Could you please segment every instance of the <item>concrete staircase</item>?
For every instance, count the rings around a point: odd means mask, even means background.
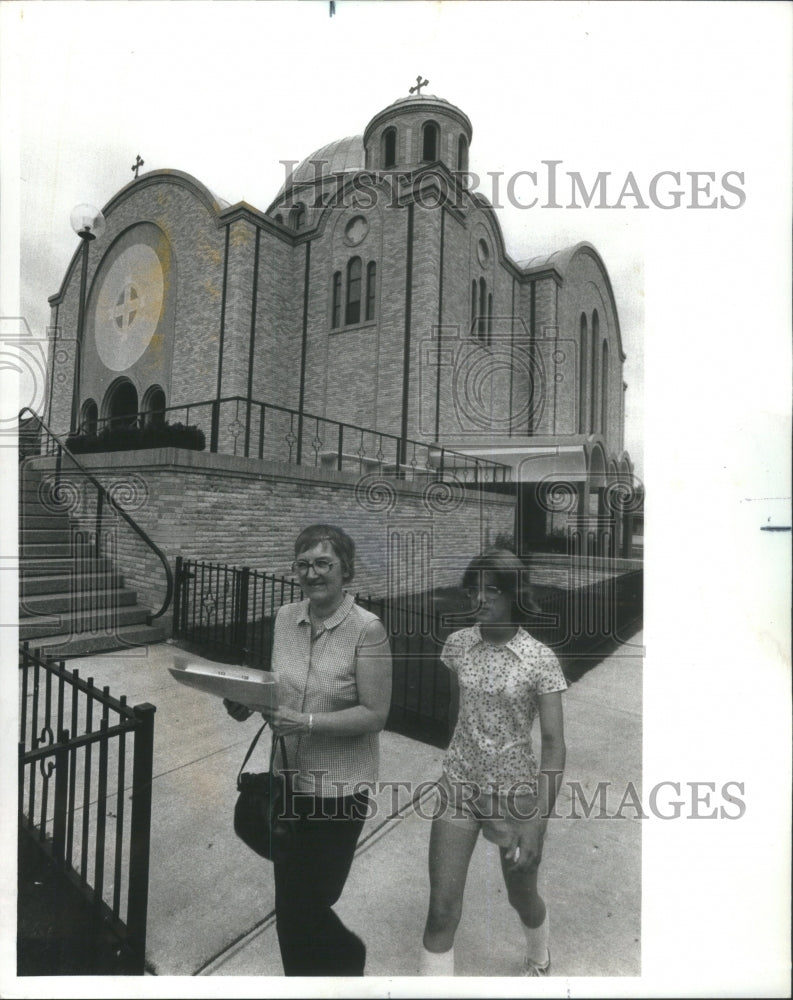
[[[78,532],[69,514],[47,501],[41,486],[41,474],[29,468],[20,471],[19,568],[19,641],[29,641],[32,648],[41,648],[44,654],[58,659],[152,644],[164,641],[168,634],[165,626],[146,624],[151,611],[138,602],[136,592],[125,585],[122,574],[107,557],[96,558],[93,540]]]

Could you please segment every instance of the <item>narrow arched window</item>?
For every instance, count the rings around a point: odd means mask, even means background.
[[[606,434],[608,426],[607,422],[608,414],[608,346],[606,340],[602,341],[601,358],[601,420],[600,429],[602,434]]]
[[[480,340],[484,341],[486,337],[487,301],[487,286],[484,278],[480,278],[479,283],[479,297],[478,320],[478,326],[477,333]]]
[[[279,223],[283,223],[283,216],[281,212],[279,212],[274,215],[275,220]]]
[[[142,407],[144,414],[144,425],[148,427],[161,426],[165,421],[165,394],[163,389],[156,385],[149,388],[143,398]]]
[[[305,225],[306,210],[305,206],[302,202],[297,204],[296,204],[292,212],[292,225],[294,229],[299,230]]]
[[[347,277],[345,325],[358,324],[361,318],[361,301],[362,267],[361,260],[358,256],[350,259],[347,266]]]
[[[341,322],[342,283],[342,276],[340,270],[334,273],[332,281],[332,329],[340,328]]]
[[[478,312],[477,308],[478,296],[478,285],[475,279],[472,281],[471,292],[471,320],[470,331],[472,335],[475,335],[477,331],[477,316]]]
[[[468,170],[468,142],[466,136],[461,134],[458,139],[457,162],[457,167],[458,171],[465,172]]]
[[[439,126],[434,122],[428,122],[424,124],[422,131],[422,161],[435,161],[438,157],[439,135]]]
[[[598,379],[597,381],[597,354],[599,339],[599,319],[597,310],[593,310],[592,319],[591,344],[590,352],[591,362],[590,380],[590,430],[593,434],[597,429],[596,425],[597,407],[596,409]]]
[[[487,312],[487,344],[492,345],[493,321],[493,295],[488,293]]]
[[[97,403],[92,399],[87,399],[83,405],[82,410],[80,426],[80,430],[83,434],[92,435],[96,435],[97,431],[98,415],[98,410]]]
[[[579,348],[579,402],[578,425],[579,433],[586,433],[586,403],[587,381],[587,356],[589,347],[588,340],[588,327],[586,314],[582,313],[580,319]]]
[[[392,127],[385,129],[382,135],[382,158],[383,168],[387,169],[396,165],[396,129]]]
[[[370,320],[374,319],[375,311],[376,282],[376,273],[377,267],[375,262],[369,262],[367,266],[366,301],[365,316],[366,320]]]

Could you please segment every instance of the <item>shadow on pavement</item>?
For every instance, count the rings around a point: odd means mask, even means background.
[[[17,976],[82,975],[133,975],[129,959],[118,939],[65,876],[57,871],[53,863],[24,830],[18,834]]]

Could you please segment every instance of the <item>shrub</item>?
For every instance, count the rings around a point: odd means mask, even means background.
[[[202,451],[205,447],[205,436],[203,431],[195,425],[161,423],[141,428],[137,426],[106,426],[98,435],[82,434],[70,435],[66,441],[67,448],[75,454],[173,447]]]

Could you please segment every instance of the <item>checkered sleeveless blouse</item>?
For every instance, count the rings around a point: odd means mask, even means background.
[[[279,607],[275,620],[272,670],[278,675],[280,704],[302,713],[333,712],[359,704],[356,676],[357,656],[367,627],[377,616],[355,604],[352,595],[346,593],[342,604],[332,616],[324,621],[322,630],[312,642],[308,599]],[[285,736],[289,769],[298,771],[294,787],[298,791],[329,798],[352,794],[357,784],[377,781],[379,766],[379,741],[377,733],[341,736],[315,733]],[[275,764],[276,771],[283,766],[279,752]]]

